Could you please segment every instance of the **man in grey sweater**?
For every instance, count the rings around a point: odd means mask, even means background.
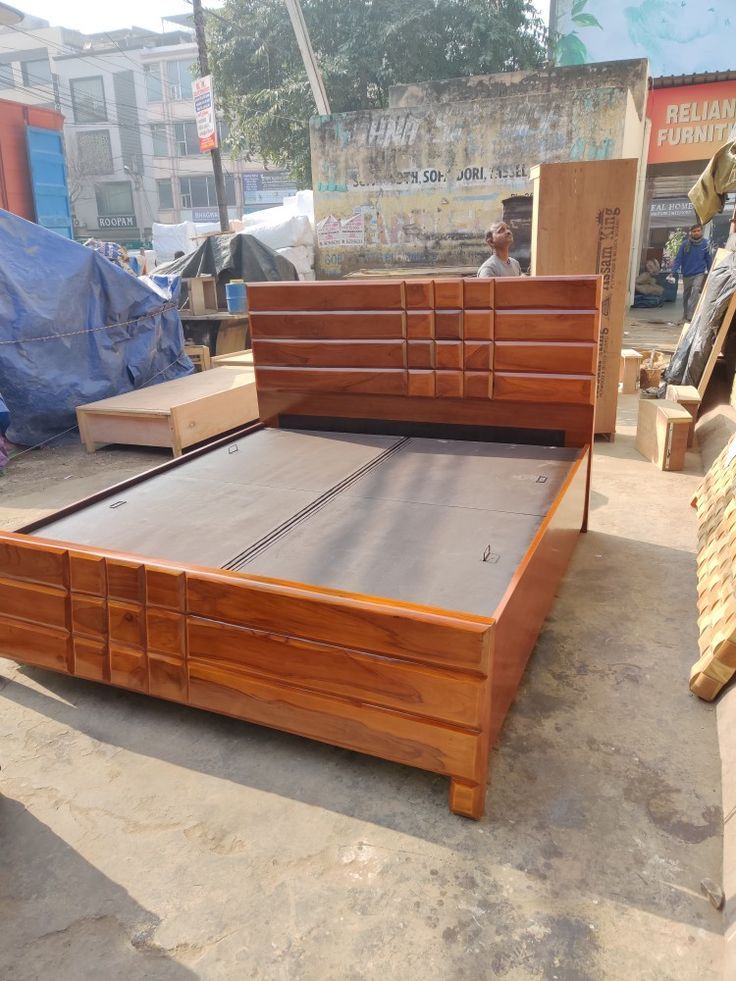
[[[485,240],[492,253],[490,257],[482,264],[477,273],[477,277],[482,278],[517,276],[521,275],[520,263],[515,259],[509,256],[509,250],[513,243],[513,233],[510,227],[503,221],[499,221],[491,225],[486,234]]]

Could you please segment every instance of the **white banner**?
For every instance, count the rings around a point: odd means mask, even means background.
[[[204,153],[216,148],[218,145],[214,103],[214,95],[211,74],[197,79],[193,81],[193,92],[195,112],[200,151]]]

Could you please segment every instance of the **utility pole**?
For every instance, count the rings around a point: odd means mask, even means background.
[[[229,220],[226,201],[225,188],[220,148],[218,146],[210,151],[212,162],[221,231],[225,232],[229,231]],[[206,44],[204,21],[204,14],[201,0],[192,0],[194,22],[198,53],[199,73],[202,77],[210,74]]]
[[[313,50],[310,38],[299,0],[285,0],[286,5],[312,91],[317,110],[320,115],[330,115],[330,107],[322,75]]]
[[[142,175],[131,159],[131,164],[124,165],[123,169],[126,174],[131,177],[133,184],[133,193],[134,215],[139,240],[143,247],[144,239],[144,228],[143,211],[141,204],[139,193],[142,186]]]

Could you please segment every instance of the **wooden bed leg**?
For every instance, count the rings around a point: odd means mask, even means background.
[[[77,421],[81,439],[88,453],[94,453],[98,447],[98,446],[91,437],[87,425],[87,420],[81,413],[77,413]]]
[[[450,786],[449,807],[452,812],[478,821],[483,816],[484,810],[486,790],[486,781],[476,784],[452,778]]]

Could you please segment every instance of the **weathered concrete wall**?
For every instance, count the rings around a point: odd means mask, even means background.
[[[453,102],[425,103],[412,108],[365,111],[315,118],[310,122],[316,216],[318,228],[317,270],[320,277],[338,277],[358,269],[434,265],[479,265],[488,253],[483,240],[486,227],[509,209],[509,199],[532,193],[528,170],[536,163],[623,157],[625,148],[643,143],[643,113],[631,113],[630,83],[633,63],[623,62],[618,85],[575,86],[580,69],[554,69],[550,90]],[[585,77],[600,77],[600,66],[585,66]],[[643,98],[643,77],[640,72],[636,98]],[[512,73],[522,84],[530,77]],[[606,79],[613,80],[613,69],[607,68]]]
[[[564,68],[547,66],[541,69],[475,76],[392,86],[389,91],[389,108],[413,108],[421,105],[484,99],[493,99],[515,95],[523,95],[532,98],[566,90],[606,87],[626,87],[631,90],[639,117],[644,116],[648,76],[648,63],[646,59],[630,59]]]

